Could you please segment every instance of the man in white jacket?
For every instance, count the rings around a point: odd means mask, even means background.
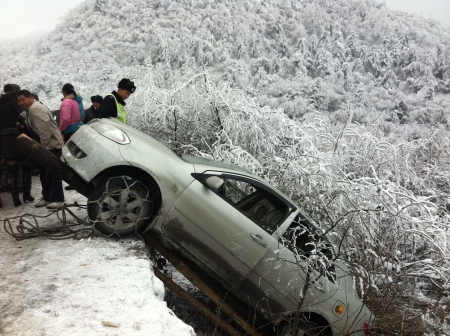
[[[17,93],[17,100],[20,106],[26,110],[26,123],[31,133],[32,137],[44,147],[55,155],[60,158],[62,153],[61,149],[64,145],[61,133],[49,109],[35,99],[31,93],[27,90],[22,90]],[[37,207],[45,206],[49,209],[59,209],[64,203],[64,193],[61,179],[53,174],[44,167],[40,167],[40,179],[42,187],[42,198],[34,205]]]

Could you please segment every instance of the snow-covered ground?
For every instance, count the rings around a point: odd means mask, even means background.
[[[28,213],[36,215],[44,215],[50,212],[44,208],[35,208],[33,203],[14,207],[10,194],[2,193],[4,207],[0,209],[1,226],[0,231],[0,335],[153,335],[195,335],[193,329],[178,319],[163,300],[164,290],[162,282],[154,276],[144,243],[140,238],[118,239],[105,238],[97,236],[79,240],[74,239],[56,240],[40,237],[17,241],[4,230],[3,219]],[[65,191],[66,203],[86,204],[86,198],[74,191]],[[41,192],[39,178],[34,176],[32,194],[38,201]],[[54,216],[39,222],[42,227],[54,225],[58,222]],[[86,210],[73,208],[80,217],[86,217]],[[17,226],[18,220],[11,223]]]

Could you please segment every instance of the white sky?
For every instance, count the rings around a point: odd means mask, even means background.
[[[42,31],[49,31],[53,29],[62,17],[69,11],[85,0],[0,0],[0,38],[15,38]],[[388,8],[405,11],[413,13],[422,13],[427,19],[430,14],[435,19],[443,23],[444,26],[450,27],[450,0],[385,0]]]
[[[0,0],[0,38],[15,38],[42,31],[49,31],[54,28],[62,17],[72,9],[85,0]]]
[[[387,7],[391,9],[409,12],[412,13],[422,14],[426,19],[430,16],[434,19],[439,21],[446,27],[450,27],[450,0],[385,0]]]

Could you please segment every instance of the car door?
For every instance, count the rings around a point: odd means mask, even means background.
[[[170,211],[163,225],[163,231],[186,250],[190,254],[217,275],[235,293],[240,286],[243,280],[247,278],[251,271],[266,253],[268,247],[276,243],[276,239],[272,235],[271,229],[264,228],[261,220],[271,214],[269,225],[274,227],[290,214],[293,209],[285,205],[282,211],[270,208],[271,204],[266,198],[265,186],[255,179],[244,176],[211,171],[200,175],[183,193],[178,199]],[[208,185],[207,181],[211,176],[223,182],[220,190]]]
[[[332,258],[329,244],[323,235],[316,230],[305,216],[297,212],[292,214],[279,228],[273,235],[276,242],[266,250],[266,255],[257,263],[241,286],[241,291],[249,291],[251,300],[255,303],[258,309],[266,318],[271,319],[275,315],[290,311],[296,310],[298,302],[306,285],[308,289],[307,293],[311,295],[311,284],[314,282],[315,300],[319,302],[328,298],[333,293],[332,288],[336,287],[331,277],[334,271],[333,265],[328,261]],[[313,252],[315,263],[307,259]],[[327,281],[327,277],[322,277],[321,274],[327,275],[331,282]],[[310,304],[307,299],[304,304]],[[308,278],[306,272],[310,273]]]

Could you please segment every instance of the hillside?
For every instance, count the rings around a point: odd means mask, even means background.
[[[421,316],[420,329],[438,324],[445,328],[445,304],[449,300],[450,276],[448,229],[450,222],[450,141],[449,133],[450,87],[450,32],[436,22],[413,15],[388,10],[383,3],[375,0],[268,0],[264,1],[212,0],[88,0],[69,13],[52,33],[40,39],[0,45],[1,82],[14,82],[37,93],[52,110],[59,107],[62,84],[70,81],[86,100],[93,94],[108,94],[122,77],[133,78],[138,90],[129,100],[129,123],[171,146],[174,150],[236,163],[268,179],[303,207],[323,232],[329,233],[355,278],[355,286],[377,315],[380,327],[392,330],[418,330],[417,316]],[[385,297],[406,304],[392,312],[392,306],[383,304]],[[432,292],[432,298],[421,299]]]
[[[132,77],[138,85],[145,82],[144,78],[149,75],[158,79],[158,85],[168,87],[173,83],[205,69],[209,71],[214,82],[242,89],[260,104],[282,109],[290,116],[301,116],[308,112],[319,111],[333,113],[339,121],[349,102],[355,111],[353,122],[370,123],[382,112],[385,120],[400,123],[415,121],[422,124],[442,123],[448,121],[442,111],[450,104],[442,95],[450,93],[450,34],[437,23],[413,15],[389,11],[384,5],[374,0],[253,1],[158,1],[92,0],[86,2],[67,15],[51,34],[25,47],[2,47],[0,58],[2,65],[1,81],[16,81],[40,94],[44,100],[56,105],[60,87],[66,82],[72,82],[86,97],[92,92],[107,93],[122,76]]]

